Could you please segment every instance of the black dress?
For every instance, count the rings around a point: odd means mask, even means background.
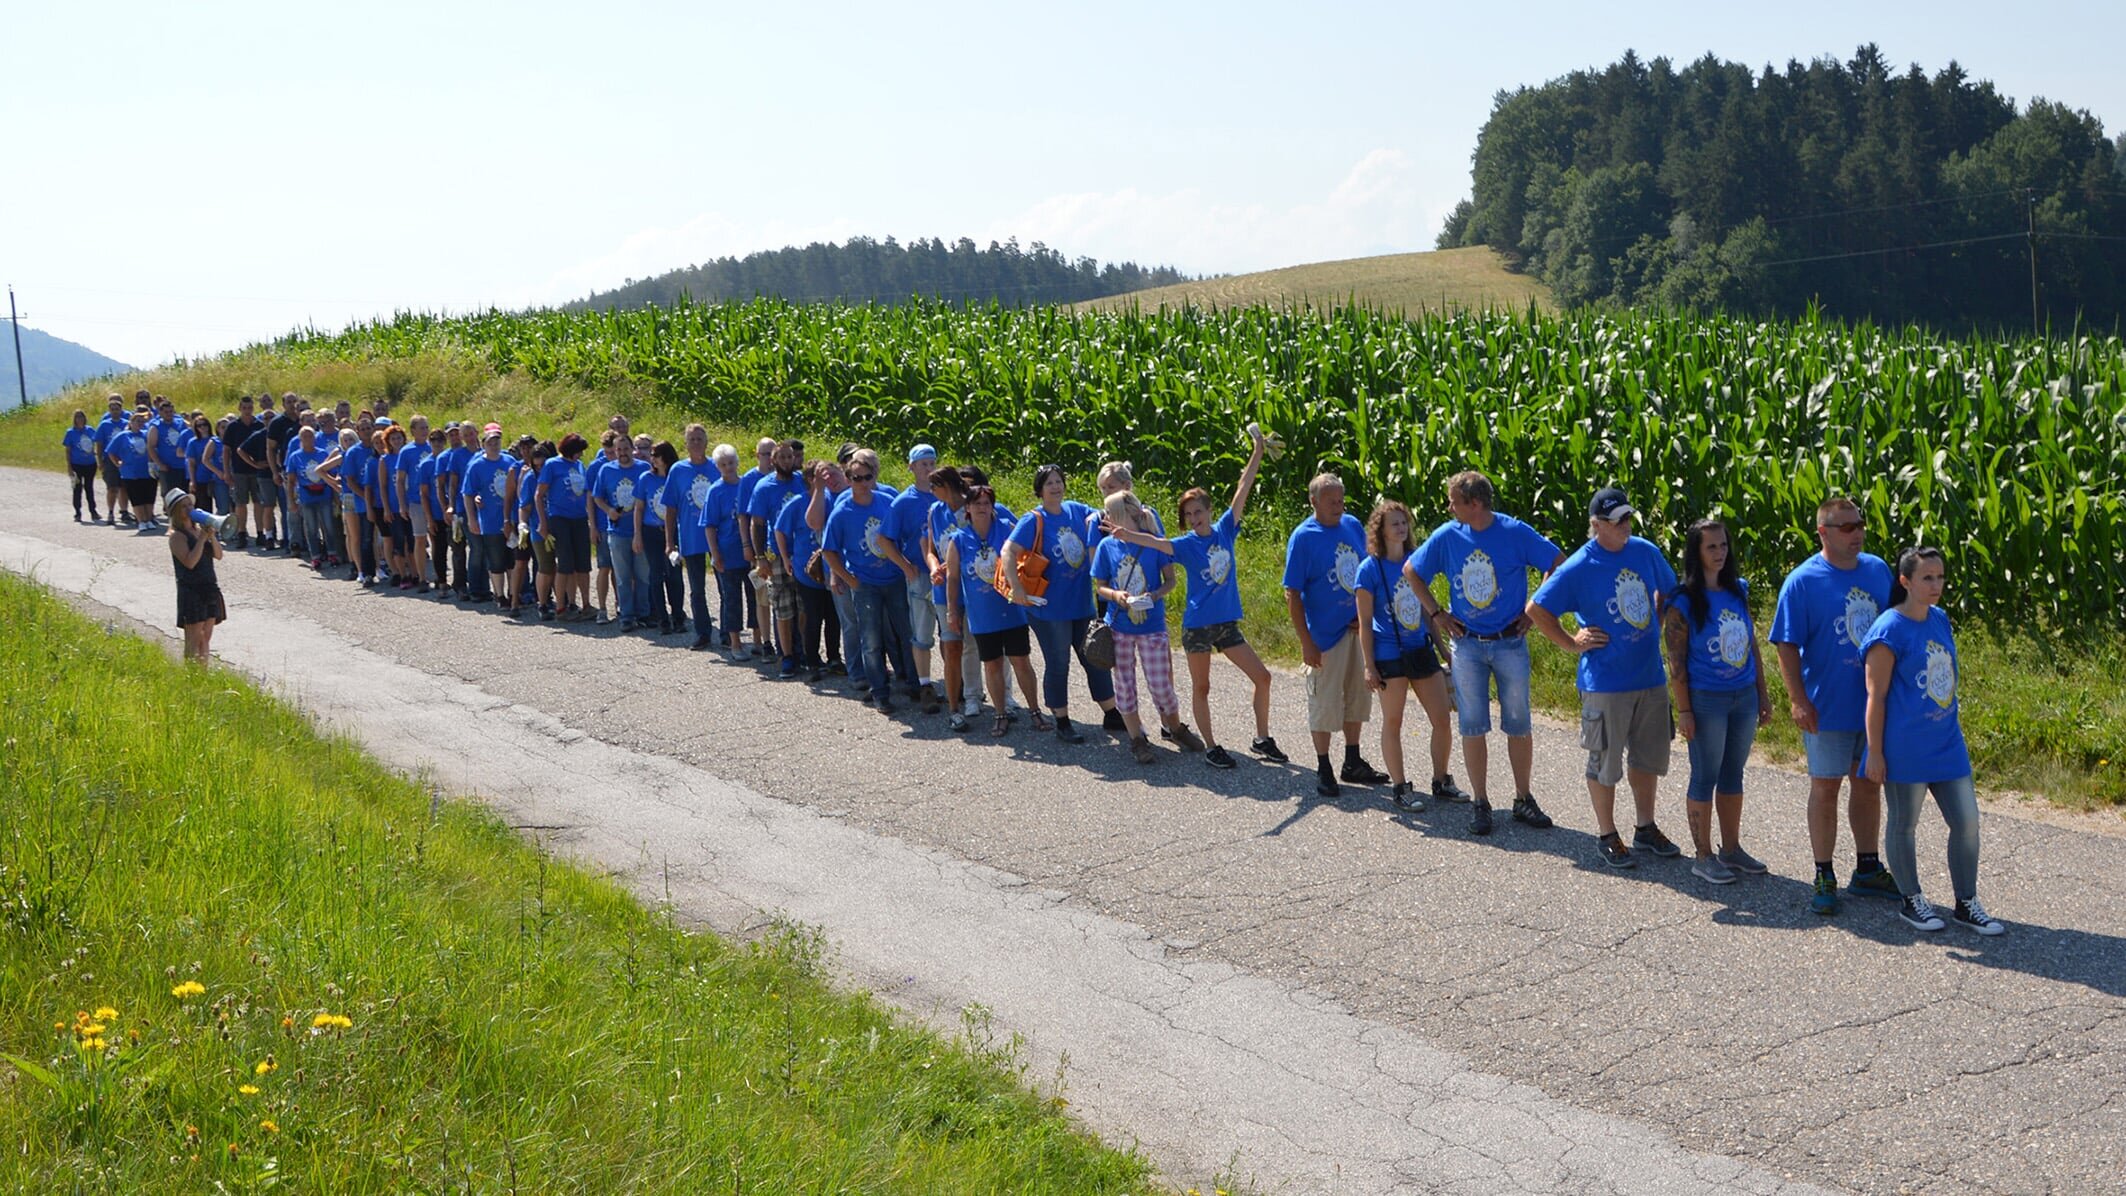
[[[200,552],[197,563],[188,569],[174,552],[172,556],[176,577],[177,623],[181,627],[209,621],[218,624],[226,620],[226,606],[215,575],[213,553],[210,545]],[[179,527],[178,534],[186,538],[187,552],[208,533],[196,531],[195,527]]]

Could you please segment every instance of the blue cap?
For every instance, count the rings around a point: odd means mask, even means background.
[[[938,458],[937,450],[932,446],[926,443],[914,446],[909,452],[907,462],[911,465],[921,461],[928,461],[935,462]]]

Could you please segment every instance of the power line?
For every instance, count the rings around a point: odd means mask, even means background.
[[[1810,263],[1900,253],[2026,238],[2026,232],[2007,233],[1918,244],[1778,260],[1755,264],[1764,267]]]

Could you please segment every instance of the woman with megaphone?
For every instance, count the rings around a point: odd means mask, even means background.
[[[176,576],[177,622],[183,634],[185,661],[203,666],[208,663],[210,640],[215,626],[227,618],[226,605],[215,574],[214,563],[224,555],[217,534],[222,517],[199,514],[191,494],[175,488],[165,497],[165,510],[169,520],[168,540]]]

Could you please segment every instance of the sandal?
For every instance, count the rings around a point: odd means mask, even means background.
[[[1038,732],[1046,732],[1054,729],[1054,723],[1049,716],[1036,710],[1032,715],[1031,724],[1032,729]]]
[[[999,713],[994,717],[991,733],[992,737],[1001,737],[1006,735],[1010,728],[1010,720],[1007,715]]]

